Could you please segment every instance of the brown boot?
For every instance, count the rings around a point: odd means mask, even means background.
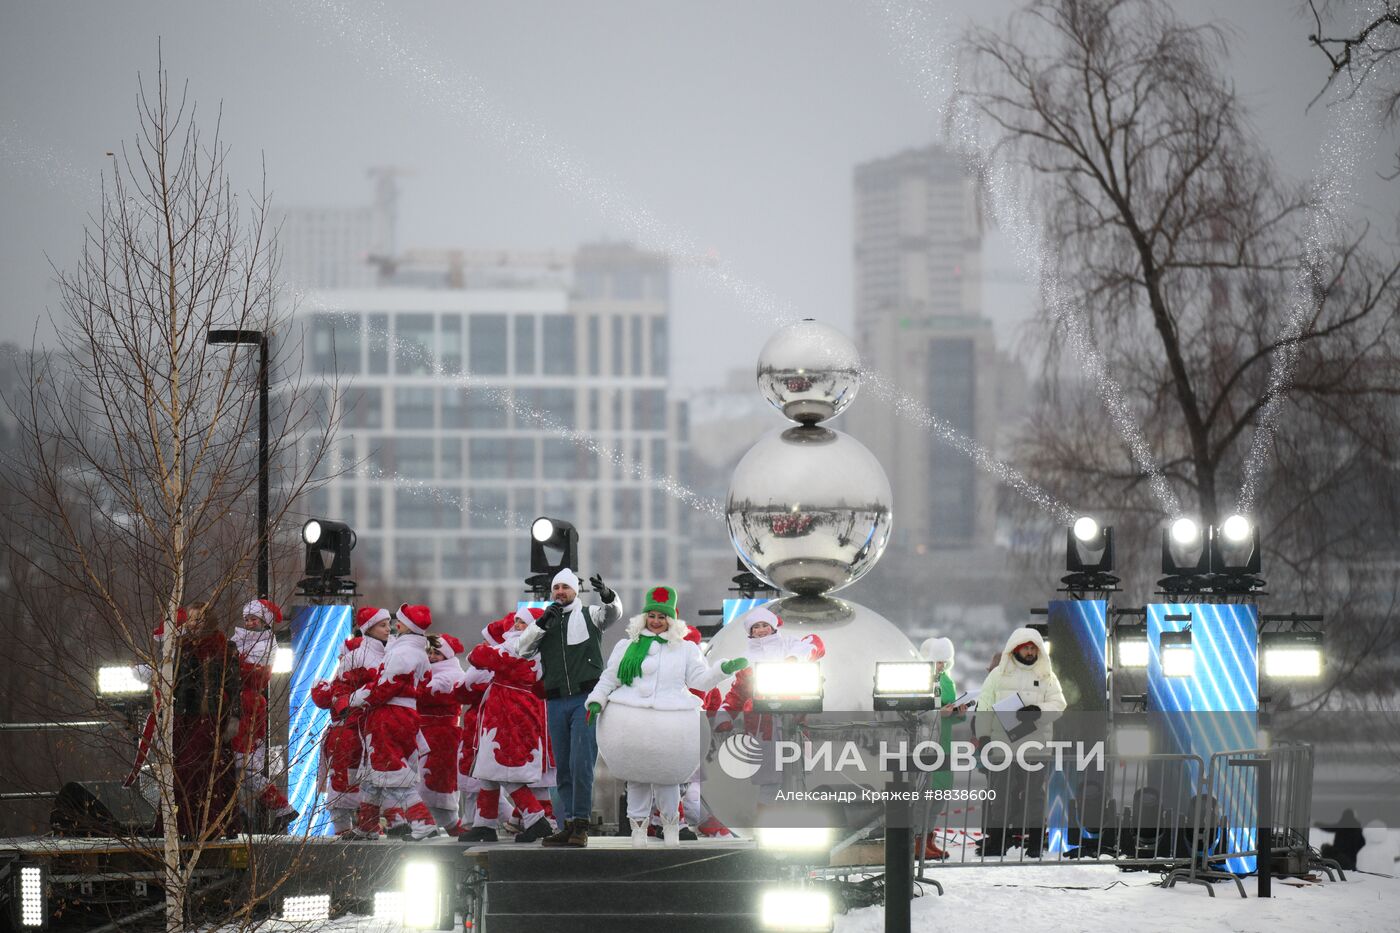
[[[545,847],[560,847],[569,846],[574,833],[574,823],[583,821],[565,820],[561,822],[559,831],[542,839],[540,844]],[[586,830],[585,832],[585,845],[586,843]]]
[[[572,832],[566,844],[568,847],[587,847],[589,835],[590,822],[585,819],[572,820]]]

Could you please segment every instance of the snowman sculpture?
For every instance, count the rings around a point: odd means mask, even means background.
[[[787,594],[765,606],[781,618],[787,635],[818,634],[823,644],[824,709],[828,711],[871,710],[876,661],[917,660],[915,646],[895,625],[865,606],[832,596],[868,573],[882,555],[890,536],[892,513],[890,482],[879,462],[861,442],[824,424],[848,409],[860,386],[859,358],[854,344],[835,328],[806,319],[776,332],[760,351],[757,374],[759,386],[766,398],[794,424],[767,434],[750,449],[735,468],[727,496],[726,515],[732,543],[741,561],[762,581]],[[713,639],[712,655],[722,657],[743,656],[747,633],[746,617],[738,618]]]

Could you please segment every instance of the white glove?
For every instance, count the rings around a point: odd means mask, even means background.
[[[435,673],[429,684],[429,692],[437,694],[450,693],[458,686],[466,681],[466,672],[443,671]]]
[[[348,704],[351,707],[363,707],[367,701],[371,691],[370,687],[366,686],[358,689],[349,697]]]

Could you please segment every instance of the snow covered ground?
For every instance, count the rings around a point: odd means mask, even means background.
[[[1011,925],[1038,930],[1087,931],[1124,930],[1133,933],[1216,933],[1320,933],[1339,929],[1348,933],[1389,933],[1400,928],[1400,831],[1367,828],[1367,844],[1358,857],[1359,872],[1347,872],[1348,882],[1303,883],[1274,879],[1272,899],[1255,899],[1255,878],[1243,879],[1249,898],[1241,900],[1233,884],[1216,884],[1214,899],[1202,886],[1179,884],[1173,889],[1157,888],[1155,874],[1120,872],[1111,866],[981,867],[929,870],[946,888],[942,898],[932,890],[912,903],[913,933],[981,933]],[[883,908],[857,910],[837,919],[834,933],[883,933]]]

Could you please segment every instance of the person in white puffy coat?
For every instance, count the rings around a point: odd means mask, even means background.
[[[1040,632],[1025,627],[1014,630],[1007,640],[1000,661],[983,682],[974,719],[974,732],[980,745],[990,741],[1005,742],[1013,751],[1028,743],[1046,743],[1053,737],[1053,723],[1067,706],[1060,683],[1053,671],[1050,656]],[[978,844],[981,856],[1002,855],[1007,848],[1020,844],[1031,859],[1039,856],[1043,844],[1046,774],[1044,770],[1026,770],[1013,763],[1009,768],[989,774],[991,788],[997,795],[984,809],[984,838]],[[1015,723],[1009,731],[994,707],[1012,696],[1020,696]]]
[[[694,773],[705,753],[701,701],[691,690],[707,691],[748,664],[743,658],[708,664],[696,645],[684,639],[688,626],[677,617],[675,589],[659,585],[649,592],[643,614],[630,620],[626,639],[618,643],[586,703],[589,721],[598,720],[599,751],[614,776],[626,781],[629,818],[634,846],[646,847],[648,820],[654,803],[662,818],[663,838],[667,846],[679,845],[680,785]]]

